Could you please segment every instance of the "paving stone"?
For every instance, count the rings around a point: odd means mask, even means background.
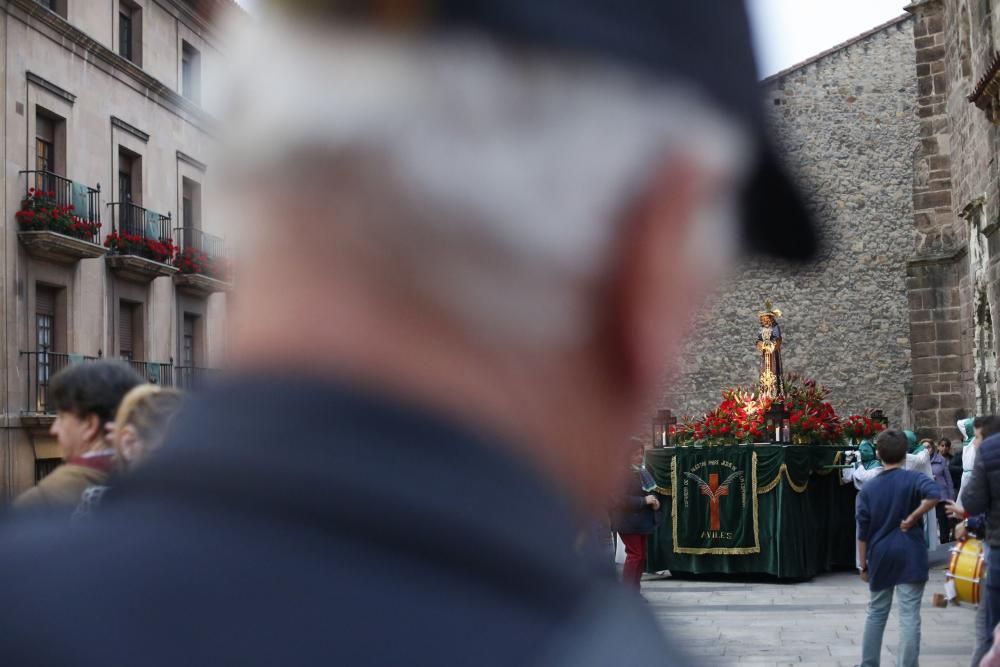
[[[679,645],[685,647],[699,665],[728,665],[744,663],[759,665],[856,665],[860,660],[861,645],[869,589],[851,572],[818,577],[812,581],[789,585],[770,582],[707,584],[703,582],[660,580],[643,584],[651,609]],[[922,640],[921,665],[925,667],[967,666],[973,647],[975,609],[967,605],[942,609],[931,607],[931,597],[943,588],[944,572],[936,567],[926,588],[922,608]],[[883,641],[883,664],[894,664],[899,635],[897,614],[891,612]]]

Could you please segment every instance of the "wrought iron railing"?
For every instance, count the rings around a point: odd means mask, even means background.
[[[99,240],[101,218],[100,201],[100,184],[95,188],[76,182],[50,171],[42,170],[27,170],[18,173],[26,175],[25,194],[22,210],[36,210],[40,208],[65,207],[72,206],[71,214],[88,224],[88,231],[85,235],[76,231],[72,234],[96,244]],[[55,229],[52,231],[65,231]]]
[[[55,414],[55,408],[51,403],[49,392],[49,384],[52,377],[58,372],[72,364],[91,361],[95,361],[98,357],[63,353],[55,353],[43,348],[42,350],[34,352],[22,352],[21,355],[27,359],[27,370],[26,403],[25,412],[39,414]]]
[[[138,237],[144,240],[158,241],[172,239],[171,214],[164,215],[130,202],[112,202],[107,205],[112,208],[113,220],[113,232]]]
[[[175,387],[187,391],[198,389],[219,373],[218,369],[206,368],[190,366],[176,366],[174,370]]]
[[[202,252],[212,259],[228,259],[228,252],[224,238],[204,232],[200,229],[192,227],[178,227],[174,229],[179,251],[183,253],[184,249],[191,248]]]
[[[127,362],[132,368],[144,381],[164,387],[174,387],[173,365],[167,363],[163,363],[127,360]]]
[[[210,234],[193,227],[179,227],[174,230],[176,240],[178,244],[178,258],[176,265],[182,273],[203,274],[221,280],[230,280],[229,250],[223,237]]]

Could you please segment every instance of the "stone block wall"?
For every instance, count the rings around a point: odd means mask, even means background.
[[[963,415],[996,410],[996,343],[992,325],[997,299],[997,241],[993,240],[1000,214],[997,156],[1000,134],[982,111],[968,99],[994,58],[997,17],[995,0],[920,0],[912,4],[920,128],[920,138],[914,162],[914,213],[915,245],[907,276],[913,347],[913,413],[915,425],[954,437],[956,420]]]
[[[694,326],[680,362],[681,370],[663,389],[661,405],[681,415],[696,415],[717,404],[720,390],[730,385],[754,383],[759,361],[754,345],[758,325],[756,313],[767,298],[786,313],[781,322],[785,338],[784,369],[811,375],[831,389],[837,410],[844,414],[881,406],[897,424],[907,410],[907,389],[911,381],[907,265],[913,249],[913,154],[918,135],[912,17],[902,17],[767,80],[761,85],[786,161],[802,179],[811,205],[827,240],[818,262],[807,266],[788,266],[757,258],[745,260],[703,311],[694,315]]]

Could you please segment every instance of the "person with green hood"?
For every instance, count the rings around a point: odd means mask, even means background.
[[[963,437],[963,444],[961,452],[962,472],[958,496],[959,502],[961,498],[961,494],[971,476],[974,465],[978,445],[981,439],[975,425],[976,421],[982,419],[979,417],[961,419],[957,423],[958,429]]]
[[[908,445],[908,452],[906,458],[906,469],[913,470],[926,474],[928,477],[933,478],[933,474],[930,465],[931,450],[919,441],[914,431],[905,429],[904,433],[906,437]]]
[[[876,456],[875,447],[871,440],[866,438],[861,440],[858,446],[858,458],[855,459],[855,468],[845,470],[844,481],[853,481],[857,490],[860,491],[863,485],[868,481],[882,472],[882,464]]]

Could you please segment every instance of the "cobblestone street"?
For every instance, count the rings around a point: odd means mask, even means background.
[[[760,665],[857,665],[860,661],[861,641],[868,595],[867,586],[852,572],[819,576],[810,582],[791,584],[688,581],[668,579],[643,581],[643,591],[657,616],[671,632],[672,641],[677,641],[702,665],[725,665],[737,663],[752,663]],[[922,606],[922,635],[920,664],[924,667],[956,667],[969,665],[974,639],[974,608],[970,606],[935,608],[931,602],[933,594],[943,591],[944,567],[938,564],[932,570]],[[882,661],[883,666],[894,665],[898,630],[898,618],[895,607],[887,625]]]

